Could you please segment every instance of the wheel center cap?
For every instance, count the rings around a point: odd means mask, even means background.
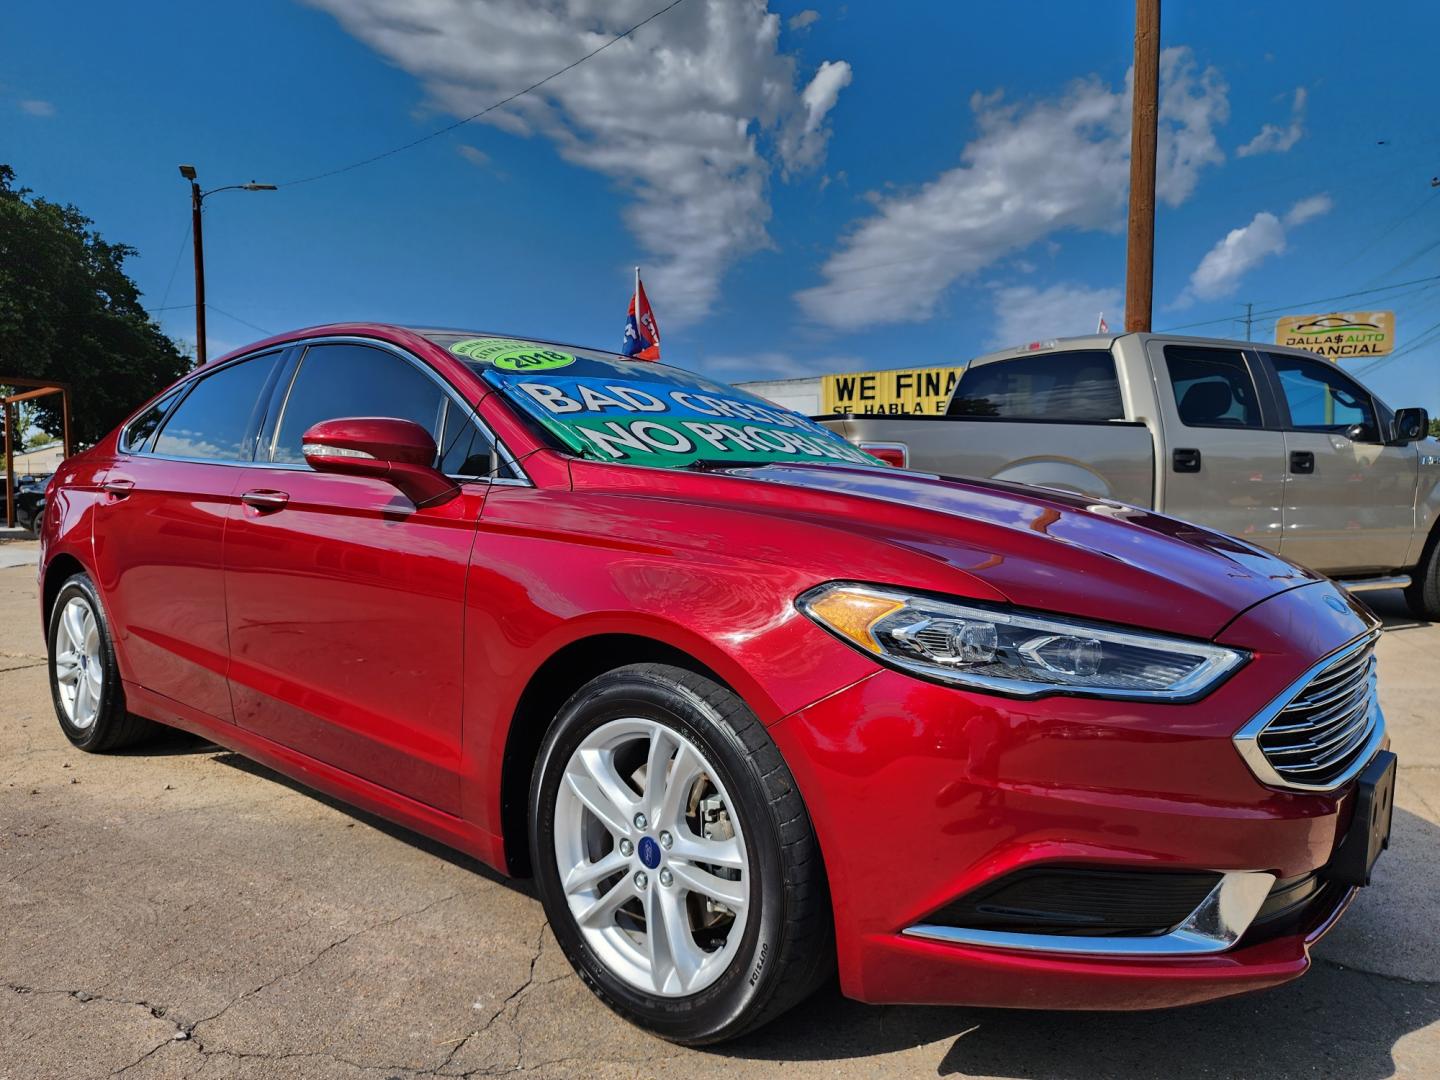
[[[649,836],[641,837],[637,849],[642,864],[649,869],[657,867],[661,859],[661,851],[657,842]]]

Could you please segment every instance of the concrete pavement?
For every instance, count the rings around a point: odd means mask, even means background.
[[[1378,879],[1319,948],[1310,975],[1277,991],[1183,1010],[1146,1014],[1090,1014],[861,1006],[829,990],[758,1035],[716,1050],[686,1051],[645,1035],[613,1017],[570,974],[527,883],[510,883],[424,839],[328,800],[243,759],[178,733],[131,753],[92,757],[69,748],[52,714],[36,612],[33,565],[0,570],[0,1080],[79,1078],[338,1078],[356,1080],[525,1072],[548,1077],[1229,1077],[1440,1077],[1440,747],[1434,715],[1440,689],[1440,627],[1412,624],[1391,595],[1376,599],[1391,626],[1380,646],[1384,704],[1402,764],[1393,848],[1379,864]]]

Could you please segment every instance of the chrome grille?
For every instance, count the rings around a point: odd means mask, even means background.
[[[1296,788],[1329,789],[1344,783],[1366,762],[1382,724],[1376,693],[1374,646],[1378,635],[1371,634],[1349,645],[1309,674],[1297,690],[1293,689],[1237,737],[1237,742],[1261,779]],[[1256,757],[1256,751],[1273,775],[1267,776]]]

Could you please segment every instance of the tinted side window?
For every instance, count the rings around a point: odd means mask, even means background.
[[[960,380],[948,410],[948,415],[1057,420],[1101,421],[1124,419],[1124,410],[1113,358],[1108,351],[1094,350],[1035,355],[994,362],[968,369]]]
[[[273,453],[274,462],[303,463],[302,434],[317,422],[347,417],[382,417],[409,420],[419,424],[434,437],[438,437],[446,397],[437,383],[408,362],[391,353],[364,345],[324,344],[307,348],[282,413]]]
[[[178,396],[178,392],[167,395],[144,412],[128,425],[122,435],[120,442],[120,451],[127,453],[134,453],[142,451],[161,424],[168,410]]]
[[[274,353],[232,364],[202,378],[178,404],[165,422],[155,445],[155,453],[170,456],[214,460],[247,461],[252,459],[255,439],[268,397],[268,379],[279,354]]]
[[[1290,415],[1290,427],[1295,430],[1342,431],[1351,425],[1360,424],[1376,432],[1376,418],[1371,396],[1328,362],[1278,354],[1270,354]]]
[[[1263,423],[1255,385],[1244,355],[1240,351],[1201,347],[1166,345],[1164,349],[1164,357],[1180,419],[1186,426],[1262,427]]]

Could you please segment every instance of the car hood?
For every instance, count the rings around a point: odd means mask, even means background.
[[[715,482],[747,480],[745,502],[754,503],[760,491],[772,492],[770,512],[810,518],[821,514],[827,525],[870,535],[888,545],[902,547],[944,567],[950,574],[920,574],[926,580],[885,582],[902,586],[956,589],[955,571],[1020,606],[1210,638],[1242,612],[1275,594],[1321,579],[1315,574],[1243,541],[1173,518],[1111,501],[1050,489],[875,468],[771,465],[724,470],[710,476]],[[835,576],[874,581],[865,564],[832,569]]]

